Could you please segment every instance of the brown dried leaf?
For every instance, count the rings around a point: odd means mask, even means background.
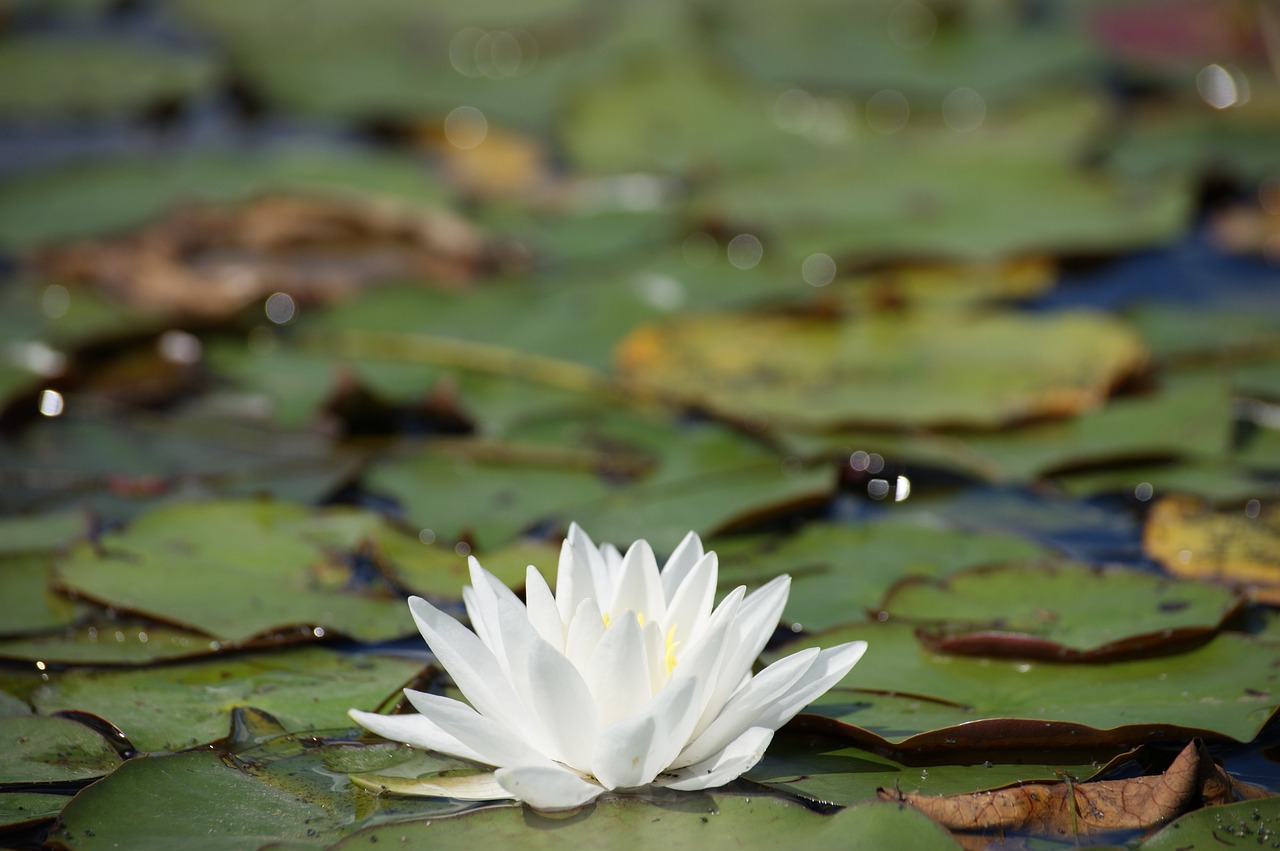
[[[201,318],[223,318],[275,292],[284,292],[302,304],[325,303],[345,296],[371,283],[398,278],[420,279],[455,288],[471,282],[496,260],[494,252],[469,224],[446,212],[416,210],[381,201],[278,195],[269,195],[238,205],[192,205],[176,209],[142,231],[110,239],[81,241],[44,251],[32,258],[36,268],[52,278],[96,284],[122,302],[148,309]]]
[[[1098,835],[1118,831],[1146,829],[1163,824],[1190,809],[1268,794],[1237,782],[1214,763],[1203,743],[1197,739],[1188,744],[1164,774],[1119,780],[1022,785],[989,791],[949,796],[934,796],[878,789],[879,798],[906,802],[951,830],[991,832],[995,831],[1063,838]]]

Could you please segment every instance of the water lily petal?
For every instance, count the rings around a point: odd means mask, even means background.
[[[654,553],[647,541],[638,539],[629,549],[622,561],[620,571],[617,576],[613,596],[607,610],[611,618],[618,618],[623,612],[630,611],[642,614],[646,621],[654,620],[665,623],[666,603]]]
[[[523,801],[536,810],[553,811],[573,809],[587,804],[604,792],[603,787],[588,781],[568,770],[556,767],[532,766],[522,766],[511,768],[501,768],[495,772],[495,779],[511,795]]]
[[[674,649],[678,659],[682,651],[698,638],[705,626],[712,612],[718,576],[718,556],[713,552],[706,554],[690,567],[684,580],[669,601],[665,623],[667,628],[675,627],[674,637],[681,643]]]
[[[645,756],[652,748],[657,734],[657,726],[653,717],[647,713],[622,719],[607,726],[598,737],[592,759],[592,773],[606,789],[629,788],[643,785],[649,781],[643,777]]]
[[[779,699],[803,677],[819,655],[818,648],[808,648],[776,662],[752,678],[732,696],[710,724],[692,739],[671,764],[677,768],[704,761],[753,726],[772,726],[759,720],[770,703]]]
[[[563,652],[567,628],[567,624],[561,619],[555,598],[543,576],[533,565],[528,565],[526,573],[526,606],[530,622],[541,637],[559,651]]]
[[[384,715],[352,709],[347,714],[359,725],[389,740],[402,742],[417,747],[478,762],[487,762],[482,756],[420,714],[404,715]]]
[[[375,793],[391,792],[400,795],[432,797],[445,797],[460,800],[486,801],[507,799],[513,796],[499,785],[492,771],[473,774],[436,776],[426,779],[397,777],[374,774],[361,775],[357,774],[349,775],[351,781],[357,785]]]
[[[575,523],[571,523],[566,541],[570,544],[572,553],[577,558],[582,570],[589,579],[590,585],[578,598],[589,596],[599,601],[610,600],[613,595],[613,573],[610,569],[600,548],[596,547],[590,536]]]
[[[488,717],[482,715],[465,703],[449,698],[405,688],[405,695],[418,712],[480,756],[480,761],[495,766],[553,764],[549,758],[531,745],[526,738]]]
[[[513,731],[527,730],[528,724],[520,714],[517,696],[502,667],[490,649],[472,632],[422,598],[409,597],[411,613],[421,633],[434,654],[472,706],[482,714],[503,724]]]
[[[789,593],[790,577],[783,574],[745,597],[726,638],[726,651],[721,661],[716,680],[694,735],[700,734],[714,719],[729,698],[749,674],[752,665],[775,630]]]
[[[661,574],[661,578],[665,596],[669,604],[674,598],[678,589],[685,581],[686,577],[696,564],[702,559],[704,552],[701,539],[691,530],[672,553],[663,567]]]
[[[549,753],[556,759],[580,771],[588,772],[592,763],[592,754],[597,740],[598,718],[594,698],[582,676],[570,661],[547,642],[535,638],[528,649],[527,666],[531,696],[530,707],[536,715],[549,742]]]
[[[565,655],[585,677],[592,656],[605,630],[603,618],[594,601],[589,598],[582,601],[568,626],[565,643]]]
[[[645,650],[641,630],[634,612],[624,612],[605,630],[587,667],[586,680],[596,704],[602,729],[618,720],[637,714],[647,705],[651,696]]]
[[[775,731],[764,727],[751,727],[721,751],[706,760],[664,775],[657,780],[657,784],[678,790],[691,791],[716,787],[734,780],[753,767],[760,760],[772,739]]]
[[[776,729],[788,721],[819,696],[823,694],[845,677],[861,658],[867,649],[866,641],[856,641],[821,650],[809,668],[785,693],[763,708],[757,720],[758,724]]]
[[[569,624],[581,602],[585,599],[596,597],[593,580],[584,556],[574,547],[572,542],[575,525],[570,528],[570,536],[563,541],[558,564],[555,594],[558,610],[563,624]]]

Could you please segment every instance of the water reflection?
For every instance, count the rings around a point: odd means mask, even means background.
[[[39,413],[47,417],[56,417],[62,414],[64,410],[64,400],[62,394],[55,390],[51,389],[46,389],[41,392],[38,404]]]
[[[1249,99],[1249,88],[1247,78],[1236,68],[1213,64],[1202,68],[1196,78],[1197,89],[1202,99],[1211,106],[1217,109],[1224,109],[1246,103]]]

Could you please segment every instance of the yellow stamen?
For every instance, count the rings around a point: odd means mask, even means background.
[[[677,663],[675,655],[675,649],[679,643],[675,638],[676,625],[672,625],[666,636],[666,654],[665,658],[668,676],[672,671]]]

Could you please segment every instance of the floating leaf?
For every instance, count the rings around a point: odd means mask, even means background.
[[[1161,776],[1085,782],[1058,781],[1052,784],[1022,784],[1005,789],[962,795],[940,796],[882,790],[881,797],[886,800],[904,801],[949,829],[969,832],[1029,834],[1077,841],[1081,838],[1157,827],[1203,802],[1210,804],[1233,801],[1233,780],[1216,766],[1204,745],[1197,740],[1188,745]]]
[[[766,421],[771,425],[813,430],[858,424],[901,427],[941,425],[993,428],[1029,418],[1069,416],[1102,405],[1113,385],[1143,365],[1146,352],[1126,326],[1099,315],[1067,312],[1044,318],[1013,313],[938,317],[928,314],[871,317],[858,321],[769,315],[729,314],[685,318],[639,328],[619,343],[616,358],[621,378],[638,391],[705,409],[739,421]]]
[[[1045,556],[1048,551],[1020,537],[943,530],[916,523],[887,520],[860,525],[807,524],[797,535],[781,539],[766,537],[729,538],[707,544],[719,554],[721,583],[759,585],[784,572],[793,577],[784,619],[811,631],[862,619],[868,611],[877,608],[891,584],[907,576],[941,576],[960,568],[982,563]]]
[[[434,849],[469,849],[479,841],[502,846],[515,844],[534,851],[609,841],[606,837],[625,836],[628,844],[645,847],[659,846],[681,851],[710,847],[721,848],[797,843],[811,849],[846,849],[852,847],[959,848],[950,837],[930,820],[909,809],[870,801],[832,815],[819,815],[797,804],[765,796],[718,795],[682,796],[679,806],[659,806],[630,796],[604,800],[567,818],[546,817],[517,807],[486,809],[454,818],[365,828],[333,847],[337,849],[367,848],[374,841],[398,842],[402,836],[408,845],[428,845]]]
[[[1249,841],[1259,844],[1272,840],[1280,831],[1280,799],[1271,798],[1263,800],[1249,801],[1199,809],[1183,816],[1137,846],[1142,851],[1218,851],[1228,844],[1242,845]]]
[[[0,596],[0,648],[4,644],[3,637],[50,629],[69,624],[82,612],[81,608],[50,591],[49,582],[51,575],[51,555],[39,555],[0,557],[0,581],[6,592]]]
[[[1215,509],[1193,498],[1170,496],[1155,502],[1148,513],[1143,535],[1144,550],[1170,571],[1178,575],[1203,579],[1214,579],[1245,588],[1253,597],[1270,602],[1280,602],[1280,511],[1272,501],[1265,507],[1253,502],[1243,509]]]
[[[0,784],[71,783],[93,779],[109,773],[121,764],[120,757],[107,741],[87,727],[71,720],[30,715],[0,716],[0,739],[6,758],[0,766]]]
[[[123,111],[136,111],[177,101],[209,88],[214,76],[214,63],[206,56],[164,48],[151,43],[99,37],[26,36],[6,39],[0,46],[0,77],[23,81],[22,85],[6,86],[0,96],[0,114],[8,119],[97,116]]]
[[[174,750],[217,739],[226,734],[231,709],[250,705],[275,715],[287,730],[298,731],[349,726],[346,711],[353,706],[373,707],[392,694],[422,668],[419,660],[343,653],[319,648],[300,649],[196,661],[179,665],[155,665],[139,670],[76,670],[64,672],[36,692],[33,699],[38,711],[45,713],[72,709],[100,715],[121,729],[135,746],[144,751]]]
[[[939,580],[909,579],[893,587],[882,605],[888,616],[921,626],[923,641],[944,653],[1079,662],[1099,662],[1144,655],[1164,655],[1209,641],[1224,621],[1239,610],[1244,602],[1225,589],[1211,589],[1195,583],[1170,580],[1129,569],[1106,570],[1068,562],[1044,564],[1014,563],[971,569]]]
[[[0,639],[0,659],[52,665],[143,665],[159,660],[172,660],[213,654],[224,648],[221,642],[213,641],[206,635],[141,620],[104,617],[100,616],[78,621],[64,629],[49,633]]]
[[[160,507],[136,519],[126,530],[104,536],[98,547],[80,547],[58,563],[58,577],[63,588],[104,605],[197,630],[219,640],[238,641],[273,632],[295,631],[301,628],[318,636],[332,631],[369,640],[389,639],[413,632],[401,597],[377,577],[357,578],[354,552],[361,539],[400,534],[387,528],[375,514],[341,510],[313,513],[301,505],[263,502],[209,502]]]
[[[36,792],[0,792],[0,835],[33,829],[42,822],[53,819],[70,799],[68,795]]]
[[[1154,741],[1178,741],[1200,734],[1251,741],[1280,704],[1275,667],[1280,661],[1280,644],[1225,632],[1203,646],[1177,655],[1096,665],[1009,661],[934,653],[919,643],[910,624],[872,622],[833,629],[783,646],[776,653],[788,653],[805,646],[829,646],[847,639],[867,640],[870,650],[847,679],[811,705],[808,711],[831,720],[811,722],[815,729],[863,746],[934,757],[940,761],[1003,750],[1037,748],[1064,750],[1131,746]]]

